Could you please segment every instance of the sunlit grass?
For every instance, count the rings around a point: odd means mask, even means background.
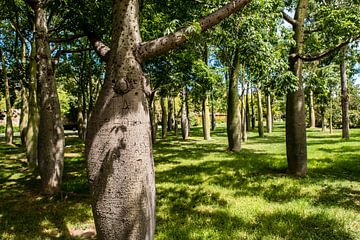
[[[274,133],[266,134],[265,138],[258,138],[255,131],[249,133],[248,142],[244,144],[241,153],[232,153],[227,151],[227,140],[224,128],[218,128],[212,135],[212,140],[208,141],[202,140],[200,128],[192,130],[190,139],[185,142],[181,140],[181,136],[170,135],[166,140],[159,139],[154,148],[157,189],[157,220],[156,239],[314,239],[360,239],[360,129],[351,129],[351,139],[347,141],[341,140],[341,131],[337,130],[334,134],[323,133],[317,129],[308,130],[308,176],[303,178],[294,178],[286,175],[285,137],[284,126],[280,124],[276,126]],[[74,136],[69,136],[66,141],[63,192],[55,197],[44,197],[39,193],[40,182],[39,178],[34,178],[27,166],[23,148],[0,143],[0,239],[89,239],[94,237],[94,227],[90,205],[89,189],[86,178],[85,161],[83,155],[84,144]]]

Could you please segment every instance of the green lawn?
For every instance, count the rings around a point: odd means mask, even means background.
[[[284,125],[277,125],[275,132],[262,139],[258,138],[256,132],[251,132],[247,143],[243,145],[242,153],[237,154],[226,151],[227,141],[224,129],[220,127],[213,135],[213,139],[209,141],[202,140],[200,129],[193,130],[189,141],[183,142],[180,137],[171,136],[166,140],[161,140],[154,146],[157,189],[157,220],[156,239],[322,239],[360,239],[360,129],[352,129],[350,141],[341,141],[341,131],[337,130],[334,134],[322,133],[317,129],[308,131],[308,151],[309,165],[308,176],[304,178],[294,178],[286,175],[285,138]],[[82,154],[83,144],[74,137],[68,137],[67,141],[63,193],[57,197],[49,198],[42,197],[38,191],[40,179],[33,179],[27,168],[22,148],[0,145],[0,239],[84,239],[92,237],[94,232],[86,176],[85,164]]]

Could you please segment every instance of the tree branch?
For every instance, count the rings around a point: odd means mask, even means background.
[[[323,58],[340,49],[345,46],[351,42],[355,41],[359,39],[360,39],[360,35],[357,36],[349,39],[331,48],[330,48],[323,52],[313,55],[308,54],[304,55],[298,55],[300,56],[298,57],[304,61],[310,62],[311,61],[315,61]]]
[[[297,21],[289,15],[283,11],[282,10],[283,18],[284,20],[290,24],[294,26],[295,25],[297,24]]]
[[[68,37],[60,38],[55,38],[49,39],[49,42],[55,43],[59,43],[70,42],[80,38],[86,36],[83,32],[82,34],[76,34]]]
[[[78,49],[68,49],[62,50],[60,49],[58,50],[53,58],[53,62],[56,66],[59,61],[61,55],[67,53],[78,53],[86,51],[90,51],[94,49],[91,48],[82,48]]]
[[[109,58],[110,48],[102,42],[100,38],[94,34],[95,33],[85,31],[85,33],[94,49],[97,54],[101,59],[102,60],[106,62]]]
[[[158,56],[173,49],[174,49],[183,44],[187,41],[189,37],[195,34],[195,32],[187,32],[188,27],[183,27],[174,33],[161,37],[157,39],[146,42],[140,44],[137,49],[137,54],[140,61],[144,60]],[[207,30],[217,24],[230,15],[240,10],[247,4],[252,0],[234,0],[220,8],[216,11],[200,19],[199,22],[201,28],[200,31],[203,32]]]

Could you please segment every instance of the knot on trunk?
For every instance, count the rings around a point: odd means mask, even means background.
[[[113,82],[113,86],[114,92],[120,95],[123,95],[127,93],[131,90],[133,89],[133,85],[129,79],[127,78],[129,77],[124,77],[119,80]]]

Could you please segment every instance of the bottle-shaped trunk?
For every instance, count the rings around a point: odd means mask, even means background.
[[[168,119],[168,115],[167,110],[165,103],[165,99],[166,99],[165,97],[161,97],[160,101],[161,105],[162,117],[162,138],[166,138],[167,136]]]
[[[263,114],[262,101],[262,97],[260,89],[258,87],[257,91],[257,95],[258,111],[258,133],[260,138],[264,137],[264,133],[263,120]]]
[[[26,79],[26,47],[25,42],[23,39],[22,46],[21,64],[22,68],[22,76],[20,79],[20,84],[21,88],[20,92],[21,98],[21,109],[19,127],[21,141],[22,145],[26,146],[26,132],[28,121],[29,110],[28,97],[29,99],[28,89],[25,85]]]
[[[241,116],[239,104],[238,87],[238,80],[241,67],[239,56],[239,51],[237,48],[234,55],[233,63],[230,69],[229,78],[228,98],[227,111],[227,127],[228,145],[230,151],[239,152],[241,149]]]
[[[346,72],[346,68],[345,57],[343,57],[343,58],[340,65],[341,85],[341,96],[342,116],[342,138],[344,139],[348,139],[350,138],[350,134],[349,107],[349,100],[347,82],[348,80]],[[343,55],[345,55],[346,51],[346,47],[342,49]]]
[[[272,133],[273,121],[272,123],[273,119],[272,114],[271,95],[269,94],[268,93],[266,97],[267,111],[267,123],[266,121],[267,125],[266,124],[267,128],[267,132],[269,133]]]
[[[31,51],[29,63],[30,68],[29,81],[29,114],[26,135],[26,153],[27,159],[31,169],[35,172],[37,172],[38,166],[38,144],[39,122],[39,114],[37,92],[37,71],[36,54],[36,50],[35,37],[34,37],[31,44]]]
[[[202,122],[203,132],[203,136],[205,140],[209,140],[211,139],[210,132],[210,115],[208,101],[209,99],[208,94],[206,91],[202,100]]]
[[[186,95],[187,95],[186,91],[186,87],[184,87],[182,91],[182,96],[181,113],[181,126],[182,136],[183,140],[186,140],[188,138],[189,132],[189,124],[187,112],[187,106]]]
[[[315,128],[316,126],[315,110],[314,107],[314,99],[313,92],[310,88],[309,97],[309,110],[310,114],[309,116],[310,128]]]
[[[4,83],[5,93],[6,113],[6,121],[5,136],[5,140],[7,144],[13,144],[13,133],[12,114],[12,109],[10,97],[10,89],[9,82],[7,74],[7,70],[5,53],[0,49],[0,54],[2,66],[2,78]]]
[[[60,107],[55,80],[53,65],[52,65],[50,49],[48,41],[47,18],[47,12],[42,8],[42,4],[37,4],[34,9],[36,17],[35,25],[36,29],[36,45],[38,66],[39,70],[38,74],[39,78],[39,100],[40,118],[38,144],[38,153],[39,169],[42,185],[42,191],[46,194],[53,194],[60,191],[62,178],[64,155],[64,142],[65,144],[63,124],[61,117]]]

